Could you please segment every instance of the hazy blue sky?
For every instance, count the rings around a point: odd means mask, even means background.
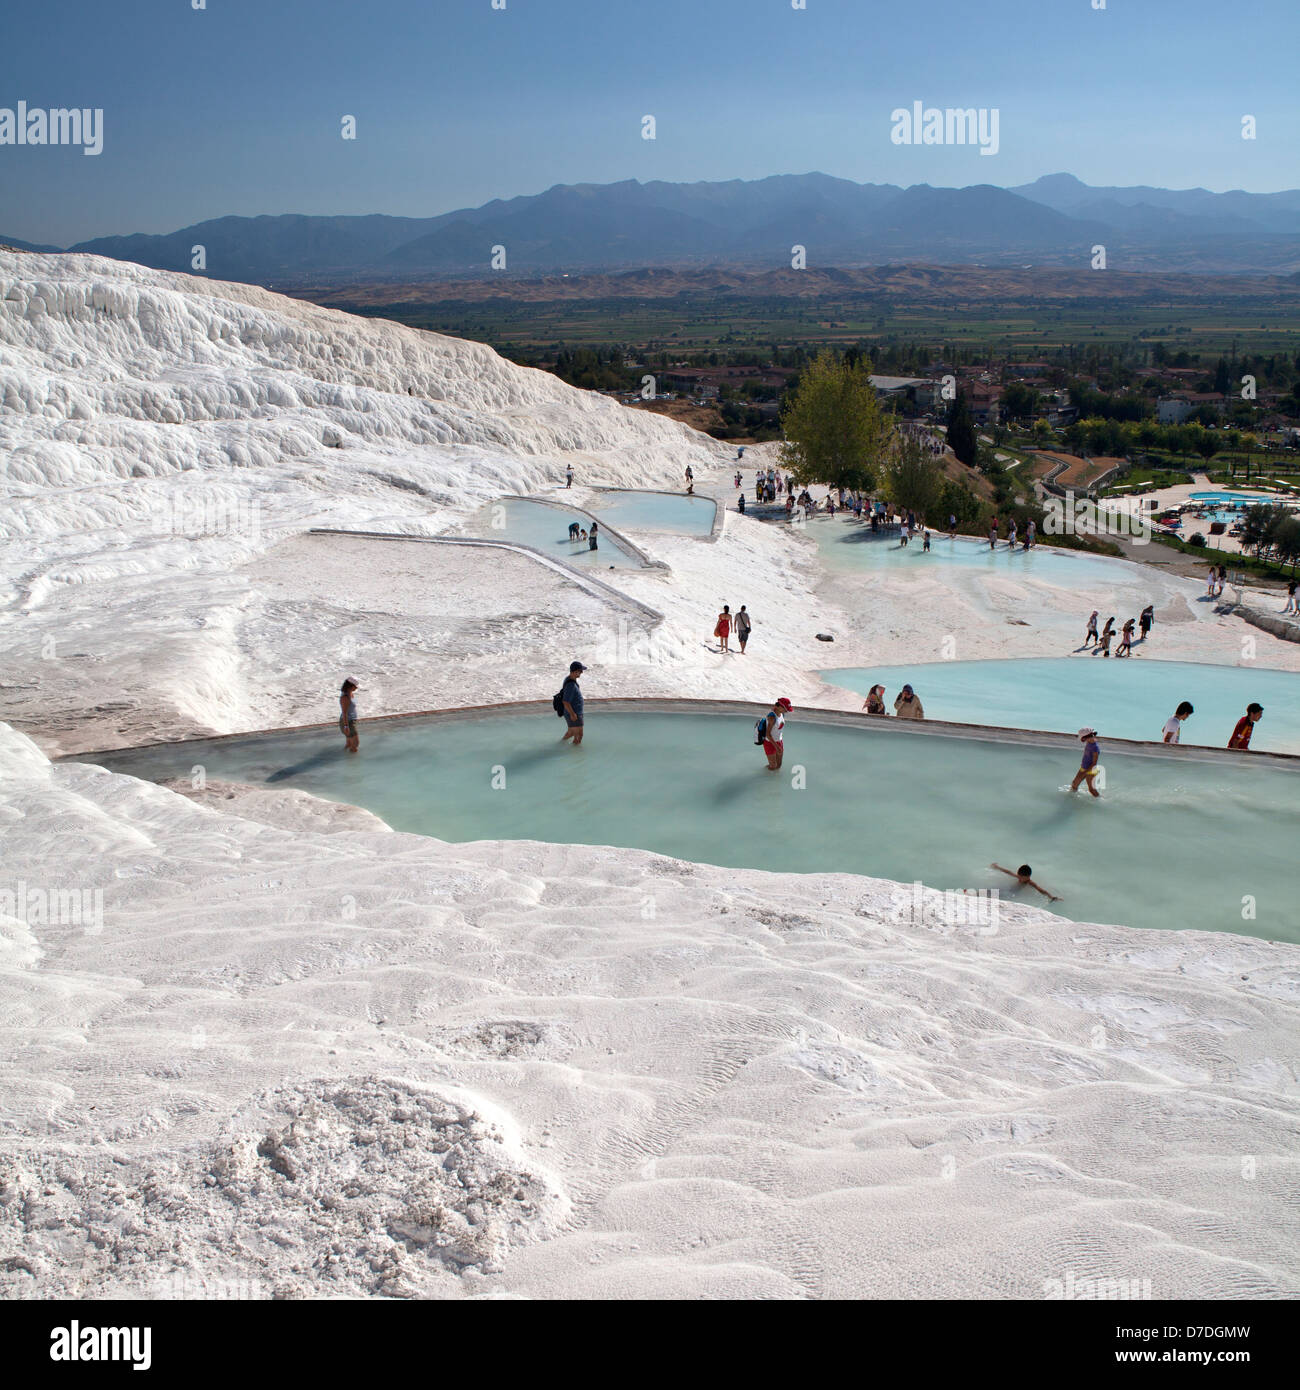
[[[502,12],[486,0],[210,0],[201,12],[188,0],[47,1],[0,17],[0,106],[104,108],[104,152],[93,158],[74,148],[0,146],[0,234],[58,245],[109,233],[169,231],[220,214],[385,212],[424,216],[568,182],[750,178],[815,170],[866,182],[1015,185],[1049,172],[1072,172],[1088,182],[1270,191],[1300,185],[1300,0],[1259,0],[1237,7],[1205,0],[1075,0],[932,0],[918,5],[869,0],[808,0],[805,11],[780,0],[510,0]],[[889,141],[891,110],[919,100],[934,106],[998,107],[1002,150],[987,158],[974,147],[896,146]],[[1242,115],[1258,118],[1258,140],[1241,140]],[[357,117],[358,139],[341,139],[342,115]],[[641,139],[642,115],[657,117],[657,140]]]

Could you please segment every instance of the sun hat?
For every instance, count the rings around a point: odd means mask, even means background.
[[[774,706],[782,708],[788,712],[792,710],[792,705],[789,699],[785,697],[781,697],[774,702]]]
[[[1097,731],[1090,726],[1086,726],[1078,731],[1078,738],[1091,737],[1096,737]]]

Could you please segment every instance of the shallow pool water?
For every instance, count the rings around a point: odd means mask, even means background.
[[[904,683],[913,684],[928,717],[949,721],[1073,733],[1088,723],[1115,738],[1161,741],[1164,723],[1183,700],[1191,701],[1196,712],[1183,724],[1181,743],[1223,747],[1248,703],[1259,702],[1266,710],[1251,739],[1256,751],[1300,753],[1300,674],[1258,668],[1161,661],[1138,656],[1128,660],[1081,654],[1073,657],[933,663],[825,670],[821,675],[830,683],[864,694],[876,683],[886,685],[888,709]],[[1148,645],[1159,641],[1157,628]]]
[[[1102,800],[1064,792],[1079,760],[1073,748],[1039,748],[801,723],[796,712],[787,729],[787,764],[779,775],[768,773],[748,715],[605,712],[593,704],[582,749],[559,744],[560,721],[546,713],[499,715],[454,722],[409,720],[361,727],[361,754],[347,756],[334,729],[113,753],[97,758],[112,769],[157,780],[185,776],[200,764],[211,778],[293,787],[371,809],[396,828],[451,840],[524,839],[637,847],[715,865],[807,872],[809,915],[817,915],[817,875],[841,870],[949,889],[1008,887],[987,865],[1030,863],[1038,880],[1065,899],[1054,909],[1077,919],[1152,927],[1192,927],[1298,940],[1294,858],[1300,826],[1295,774],[1281,768],[1121,755],[1102,752],[1108,787]],[[591,885],[591,921],[600,921],[600,889]],[[1245,894],[1258,906],[1254,921],[1241,920]]]
[[[717,506],[711,498],[646,491],[621,491],[602,491],[595,494],[588,508],[604,522],[621,529],[663,531],[708,537],[712,530]]]
[[[872,534],[869,524],[838,517],[813,519],[806,528],[813,535],[826,562],[840,572],[889,570],[921,574],[928,567],[958,565],[976,572],[1022,578],[1040,578],[1054,584],[1081,588],[1141,583],[1141,571],[1127,563],[1039,544],[1025,552],[1021,543],[1011,552],[1004,536],[992,550],[987,541],[962,536],[951,540],[944,534],[931,532],[931,552],[925,552],[919,532],[905,548],[897,535]]]
[[[575,520],[583,530],[590,526],[590,518],[583,513],[521,499],[502,499],[484,506],[470,520],[464,534],[488,539],[525,545],[571,565],[600,569],[642,567],[642,562],[602,529],[597,550],[591,551],[587,540],[571,541],[568,536],[568,525]]]

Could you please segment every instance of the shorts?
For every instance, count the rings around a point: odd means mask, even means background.
[[[769,757],[774,755],[784,746],[780,743],[774,742],[770,740],[764,740],[763,747],[765,752]]]
[[[1093,778],[1098,774],[1099,768],[1095,766],[1091,768],[1081,768],[1080,771],[1084,776],[1091,780]]]
[[[583,727],[583,719],[581,716],[573,718],[566,714],[565,717],[567,727],[571,729]]]
[[[357,736],[357,726],[356,721],[341,718],[339,722],[340,731],[346,738],[352,738]]]

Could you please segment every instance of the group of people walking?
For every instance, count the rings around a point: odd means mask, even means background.
[[[713,636],[719,640],[719,650],[723,653],[730,653],[733,649],[730,644],[733,631],[735,636],[739,653],[744,655],[753,624],[746,606],[742,604],[737,612],[733,615],[729,605],[725,605],[717,616]]]
[[[1009,552],[1017,548],[1018,534],[1018,527],[1015,516],[1008,517],[1006,548]],[[1023,536],[1022,547],[1023,551],[1029,551],[1036,542],[1036,523],[1031,517],[1027,523]],[[990,522],[989,541],[991,550],[997,548],[999,538],[1000,518],[995,515]]]
[[[775,502],[778,496],[786,490],[790,480],[784,477],[772,466],[765,471],[760,468],[755,474],[755,502],[760,503],[768,503]]]
[[[1110,646],[1116,635],[1116,617],[1110,616],[1099,634],[1097,625],[1099,616],[1099,610],[1093,610],[1089,617],[1083,645],[1081,649],[1091,647],[1093,656],[1100,652],[1103,657],[1111,657]],[[1130,657],[1135,628],[1140,628],[1141,634],[1140,640],[1145,642],[1154,623],[1153,605],[1148,604],[1136,619],[1128,618],[1120,631],[1120,641],[1115,653],[1117,657]]]

